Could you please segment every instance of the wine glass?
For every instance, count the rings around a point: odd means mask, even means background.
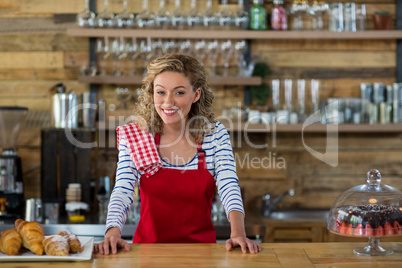
[[[81,27],[94,27],[95,25],[95,13],[89,10],[89,0],[85,0],[85,6],[84,10],[78,13],[76,17],[76,23]]]
[[[115,25],[115,18],[114,14],[108,11],[108,0],[104,0],[104,10],[97,15],[95,19],[97,27],[104,28],[113,28]]]
[[[136,63],[137,59],[140,54],[139,46],[138,46],[137,42],[136,37],[132,37],[131,44],[131,45],[129,48],[129,54],[128,56],[130,64],[130,68],[129,75],[132,76],[136,75],[136,67],[137,67]]]
[[[171,16],[171,23],[173,28],[175,29],[182,30],[185,28],[187,21],[186,15],[181,11],[180,6],[180,0],[175,0],[175,9]]]
[[[109,42],[108,37],[104,37],[102,40],[102,38],[98,38],[96,42],[96,55],[98,66],[99,71],[99,75],[103,76],[107,75],[107,70],[106,72],[107,66],[107,62],[110,56],[109,49]]]
[[[127,7],[127,0],[124,0],[123,2],[123,6],[124,6],[123,10],[115,16],[115,20],[117,27],[122,28],[133,28],[134,26],[135,21],[135,17],[133,13],[128,12]]]
[[[136,16],[136,24],[138,27],[139,28],[151,29],[155,27],[156,23],[155,17],[154,14],[150,13],[148,10],[148,0],[143,0],[143,8],[141,13]]]
[[[206,57],[207,53],[207,44],[205,40],[203,39],[195,42],[194,47],[194,51],[195,55],[201,64],[204,65],[204,61]]]
[[[191,8],[187,16],[187,23],[189,28],[195,28],[195,29],[199,28],[202,24],[202,15],[197,11],[196,4],[196,0],[191,0]]]
[[[232,12],[227,9],[227,0],[222,0],[222,3],[223,7],[222,11],[217,14],[219,24],[219,28],[221,29],[230,30],[234,25],[234,16]]]
[[[168,29],[170,26],[170,16],[169,12],[165,11],[165,0],[160,0],[159,9],[156,13],[155,11],[155,16],[156,26],[159,28],[164,29]]]
[[[209,60],[210,60],[211,68],[211,76],[215,76],[216,74],[216,62],[220,51],[219,50],[219,43],[216,39],[208,42],[207,48]]]
[[[235,13],[234,14],[234,26],[239,29],[247,30],[249,26],[249,14],[244,8],[244,0],[239,0],[238,3],[239,10]]]
[[[239,76],[243,76],[244,75],[245,67],[246,63],[244,58],[244,54],[247,47],[247,44],[245,40],[240,40],[236,42],[234,46],[234,52],[237,59],[238,67],[238,74]]]
[[[153,56],[152,53],[152,41],[150,37],[146,38],[148,39],[144,39],[140,41],[139,52],[140,50],[140,57],[142,58],[144,67],[144,71],[143,74],[146,75],[147,71],[147,67],[149,63]]]
[[[157,38],[159,39],[153,42],[152,43],[152,49],[153,53],[152,58],[156,58],[160,57],[164,54],[163,49],[163,43],[161,38]]]
[[[182,54],[191,55],[192,53],[192,42],[189,39],[181,41],[179,49],[179,52]]]
[[[118,37],[116,37],[111,40],[110,53],[112,67],[112,71],[111,74],[116,76],[120,76],[119,60],[120,48],[120,41]]]
[[[224,71],[223,76],[228,76],[229,66],[229,62],[232,55],[233,51],[232,41],[229,39],[225,41],[222,41],[220,44],[220,49],[222,57],[224,61]]]
[[[132,94],[130,89],[126,87],[117,87],[115,90],[115,97],[120,103],[120,109],[124,109],[123,110],[127,108],[127,102],[132,98]]]
[[[207,29],[213,30],[214,29],[218,26],[219,23],[217,19],[216,13],[213,11],[212,6],[212,0],[207,0],[206,5],[206,9],[204,13],[202,14],[203,26]]]

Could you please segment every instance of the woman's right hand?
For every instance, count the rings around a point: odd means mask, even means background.
[[[111,248],[111,254],[116,254],[117,252],[117,248],[122,248],[127,251],[131,250],[129,245],[126,241],[121,238],[121,234],[119,229],[116,227],[111,227],[113,228],[108,229],[105,235],[105,239],[103,241],[96,245],[94,247],[95,252],[99,252],[102,255],[109,255],[110,251]]]

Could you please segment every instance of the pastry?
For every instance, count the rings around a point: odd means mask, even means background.
[[[66,238],[69,244],[70,250],[69,252],[72,253],[77,253],[82,252],[82,249],[80,241],[76,235],[70,231],[66,230],[62,231],[60,231],[55,235],[60,235]]]
[[[37,222],[27,222],[23,220],[19,219],[18,218],[15,222],[15,228],[18,232],[20,235],[22,239],[22,245],[29,250],[37,255],[43,255],[44,250],[43,247],[42,242],[44,238],[44,231],[41,225]]]
[[[9,229],[0,233],[0,251],[8,255],[17,255],[22,245],[22,239],[20,235],[17,231],[16,229]]]
[[[369,204],[368,205],[354,206],[347,206],[339,208],[337,212],[336,223],[334,231],[342,234],[354,236],[386,236],[402,234],[402,211],[397,207],[387,205]]]
[[[43,245],[46,255],[53,256],[67,256],[69,252],[69,247],[67,239],[60,235],[53,235],[46,237],[43,241]]]

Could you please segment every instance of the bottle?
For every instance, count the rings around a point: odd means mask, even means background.
[[[272,9],[271,16],[271,25],[273,30],[287,30],[287,20],[286,11],[283,5],[283,0],[275,0],[273,1],[274,5]]]
[[[265,9],[261,6],[260,1],[261,0],[253,0],[253,5],[250,10],[250,28],[253,30],[266,30],[267,28],[266,17],[266,13]]]

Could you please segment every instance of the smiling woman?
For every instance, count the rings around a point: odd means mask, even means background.
[[[94,248],[102,254],[109,254],[110,248],[114,255],[118,246],[130,250],[127,244],[121,237],[121,231],[134,198],[134,185],[139,182],[141,201],[140,219],[132,243],[216,243],[216,234],[211,219],[212,202],[216,188],[231,225],[231,236],[226,242],[226,249],[230,251],[233,247],[240,246],[243,252],[258,253],[261,246],[247,238],[244,225],[244,209],[236,172],[236,167],[228,132],[222,124],[215,120],[212,110],[213,95],[208,86],[205,71],[201,64],[194,58],[180,54],[164,55],[150,63],[135,113],[134,123],[118,127],[119,159],[116,176],[116,183],[110,199],[107,218],[105,240]]]

